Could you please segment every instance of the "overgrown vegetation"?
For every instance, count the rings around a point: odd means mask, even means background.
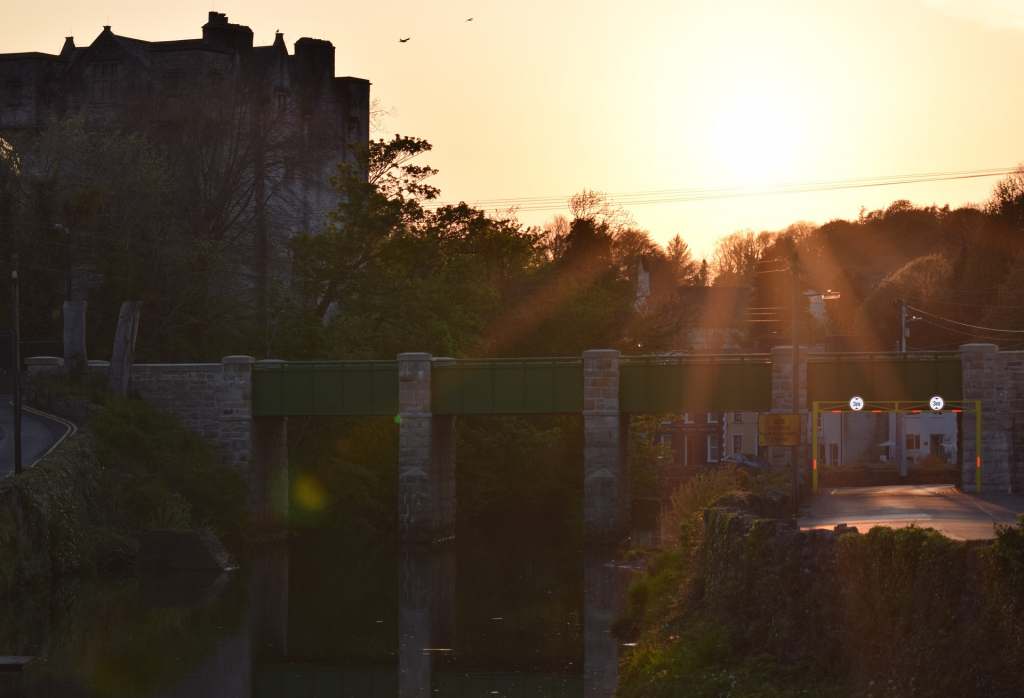
[[[220,534],[235,538],[240,535],[246,496],[245,485],[238,471],[222,462],[212,445],[187,429],[174,417],[159,411],[140,400],[112,399],[93,416],[90,427],[96,438],[97,459],[103,471],[102,483],[112,502],[112,523],[126,530],[135,531],[150,528],[191,528],[210,527]]]
[[[137,400],[111,399],[93,409],[88,427],[20,476],[0,481],[0,595],[4,595],[33,580],[121,568],[131,564],[137,551],[139,534],[148,529],[165,528],[186,529],[211,528],[235,548],[241,541],[246,492],[239,472],[221,462],[212,447],[173,418]]]
[[[1017,696],[1024,677],[1024,586],[1024,523],[1000,529],[994,542],[976,545],[953,541],[932,530],[875,528],[868,532],[800,532],[783,520],[758,518],[754,511],[765,506],[764,495],[728,493],[714,500],[714,493],[736,483],[723,475],[692,482],[675,498],[672,517],[681,531],[630,589],[628,614],[618,625],[619,632],[637,639],[639,645],[623,659],[619,692],[623,698],[674,696]]]

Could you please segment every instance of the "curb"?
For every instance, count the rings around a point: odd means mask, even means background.
[[[68,438],[77,433],[78,427],[72,422],[53,414],[26,405],[22,405],[22,410],[42,418],[48,419],[64,426],[65,431],[46,451],[33,461],[24,465],[25,470],[33,467],[40,461],[46,457],[51,453]]]

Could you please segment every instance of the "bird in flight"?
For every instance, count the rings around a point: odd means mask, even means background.
[[[470,17],[465,20],[467,22],[472,22],[474,18],[472,17]]]
[[[409,41],[411,37],[406,37],[404,38],[400,38],[399,41],[400,43],[404,43]]]

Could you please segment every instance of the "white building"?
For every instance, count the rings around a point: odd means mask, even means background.
[[[847,465],[859,463],[897,462],[899,456],[894,437],[897,433],[897,419],[903,419],[903,456],[908,466],[951,463],[957,463],[957,415],[948,411],[938,413],[921,411],[921,413],[839,413],[823,412],[818,414],[818,462],[822,465]]]

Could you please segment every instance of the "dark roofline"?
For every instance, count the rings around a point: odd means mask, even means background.
[[[232,53],[229,50],[211,45],[205,42],[201,39],[189,39],[152,42],[146,47],[148,51],[155,52],[171,52],[175,51],[198,50],[224,54]]]
[[[48,54],[40,52],[21,52],[17,53],[12,53],[0,54],[0,60],[13,60],[48,59],[56,61],[60,61],[60,56],[55,54]]]
[[[122,35],[115,34],[111,31],[111,36],[117,40],[126,41],[139,44],[148,45],[154,43],[147,40],[133,38]]]

